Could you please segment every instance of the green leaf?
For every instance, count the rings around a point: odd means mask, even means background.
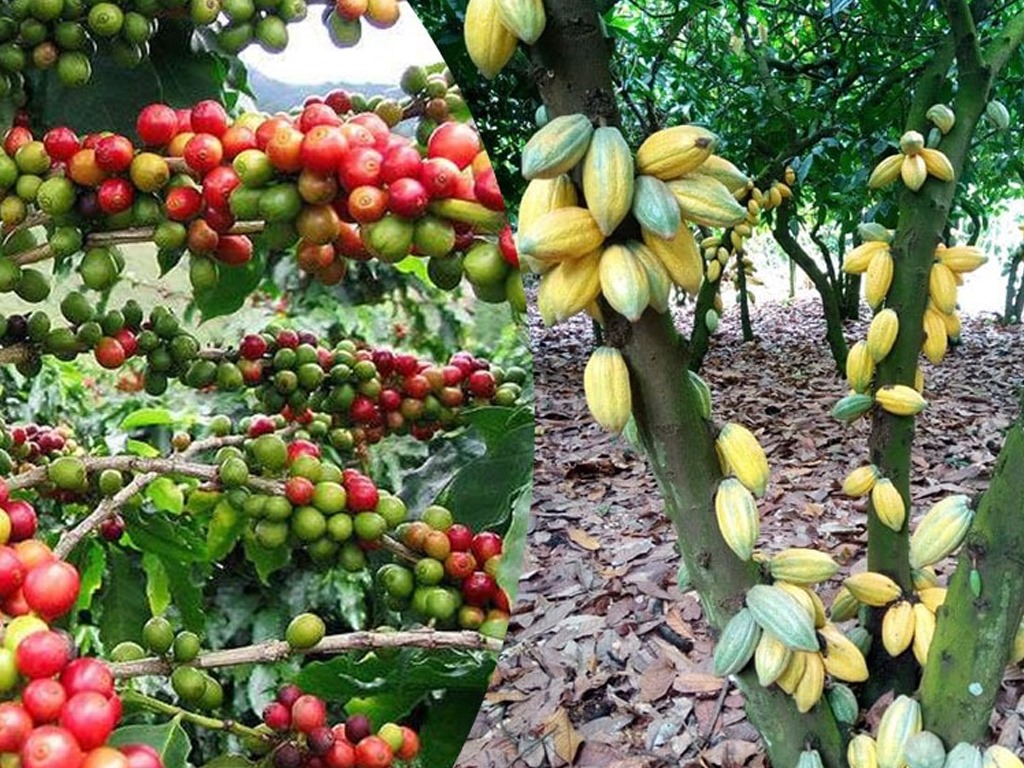
[[[410,255],[399,261],[392,266],[399,272],[405,274],[412,274],[427,285],[433,284],[428,275],[427,268],[427,263],[425,259],[415,256]]]
[[[426,719],[419,731],[422,746],[419,758],[425,766],[445,766],[454,765],[482,704],[485,690],[473,691],[449,691],[445,692],[443,699],[428,710]]]
[[[242,755],[236,754],[224,754],[215,757],[203,764],[202,768],[253,768],[257,763]]]
[[[202,316],[203,321],[233,313],[241,307],[252,292],[259,286],[267,272],[267,259],[261,248],[257,247],[254,251],[253,257],[245,264],[233,266],[219,264],[219,278],[215,286],[209,289],[195,292],[194,296],[195,304]]]
[[[246,526],[247,518],[242,512],[231,505],[226,499],[222,499],[216,506],[207,527],[207,548],[209,558],[214,561],[221,561],[233,550]]]
[[[205,635],[206,619],[202,597],[202,590],[193,580],[189,565],[179,560],[161,558],[163,565],[168,577],[168,582],[174,605],[178,608],[181,614],[185,628],[198,634]]]
[[[180,487],[170,478],[166,476],[160,476],[149,484],[146,489],[145,494],[153,503],[157,510],[167,512],[176,515],[180,515],[184,508],[184,494]]]
[[[169,577],[161,559],[152,553],[144,553],[143,558],[143,568],[147,576],[146,591],[148,601],[152,615],[162,615],[167,609],[171,603],[171,597]]]
[[[129,430],[142,427],[170,425],[174,423],[174,419],[171,413],[167,409],[161,408],[140,408],[133,411],[122,420],[119,426],[122,430]]]
[[[144,442],[133,439],[127,439],[125,446],[125,451],[130,454],[147,458],[155,458],[160,456],[161,452],[156,448]]]
[[[246,558],[256,569],[258,577],[264,585],[269,585],[269,576],[283,568],[289,563],[291,556],[291,548],[286,546],[273,549],[268,549],[260,545],[253,536],[249,535],[244,538],[244,547]]]
[[[187,768],[187,762],[191,749],[191,743],[177,717],[166,723],[155,725],[130,725],[120,727],[112,733],[108,741],[110,746],[119,747],[134,744],[145,744],[155,749],[161,756],[164,768]]]
[[[151,616],[145,592],[143,580],[139,578],[139,563],[115,548],[108,553],[109,573],[96,603],[101,607],[99,624],[100,636],[106,648],[113,648],[117,643],[127,640],[138,641],[141,637],[142,626]]]
[[[520,489],[512,508],[512,521],[503,539],[503,550],[497,577],[498,584],[508,595],[511,603],[515,602],[525,549],[530,517],[530,511],[532,499],[532,482]]]
[[[188,563],[207,560],[205,540],[200,534],[185,525],[185,519],[180,523],[173,523],[161,515],[134,512],[126,515],[127,530],[133,543],[141,550],[158,555],[166,562]]]
[[[459,471],[443,494],[440,502],[451,509],[458,520],[475,529],[493,529],[504,528],[510,513],[510,499],[515,491],[531,480],[533,465],[534,425],[528,422],[508,432],[489,449],[485,455],[469,463]]]
[[[372,723],[398,722],[405,718],[411,713],[415,706],[423,700],[424,696],[423,692],[413,691],[404,693],[385,692],[369,697],[352,697],[345,705],[345,711],[347,715],[362,714],[368,716]]]
[[[102,583],[107,561],[105,548],[96,539],[89,539],[83,555],[75,562],[80,574],[80,584],[79,595],[72,613],[74,613],[90,609],[94,593],[99,589]]]
[[[510,431],[526,424],[533,425],[534,421],[532,410],[529,406],[510,407],[506,406],[484,406],[467,410],[463,415],[464,420],[479,431],[485,442],[489,447],[502,438]]]

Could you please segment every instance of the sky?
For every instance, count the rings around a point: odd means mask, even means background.
[[[402,3],[399,20],[393,27],[381,30],[363,22],[361,42],[351,48],[340,49],[332,43],[321,20],[321,7],[313,4],[304,22],[288,25],[289,43],[282,53],[267,53],[257,45],[250,46],[239,56],[246,66],[278,81],[300,85],[344,81],[359,83],[366,82],[396,85],[406,68],[413,64],[427,65],[440,62],[442,58],[427,32],[408,3]]]

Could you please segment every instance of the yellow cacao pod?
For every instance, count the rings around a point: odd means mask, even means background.
[[[844,585],[859,602],[872,607],[882,607],[898,599],[902,593],[899,585],[890,578],[880,573],[868,571],[852,575],[844,581]]]
[[[922,349],[926,357],[931,363],[936,365],[941,362],[947,350],[948,342],[945,323],[940,313],[932,309],[926,309],[923,321],[925,336]]]
[[[843,481],[842,490],[844,494],[853,498],[860,498],[868,495],[881,475],[877,467],[873,464],[869,464],[858,468],[850,472]]]
[[[874,256],[881,251],[889,252],[890,246],[888,241],[868,240],[848,252],[844,258],[843,271],[849,274],[861,274],[866,272]]]
[[[868,679],[869,674],[865,658],[858,647],[834,624],[829,623],[819,629],[819,633],[826,643],[823,653],[824,669],[828,674],[837,679],[849,682],[862,682]]]
[[[884,614],[882,626],[882,635],[883,645],[889,655],[894,657],[899,655],[909,648],[913,639],[915,623],[915,616],[912,605],[908,600],[900,600],[889,607]]]
[[[606,247],[601,256],[599,272],[602,293],[611,307],[631,321],[636,322],[646,309],[650,299],[650,289],[647,271],[644,265],[625,244],[613,244]]]
[[[923,161],[928,174],[944,182],[952,182],[954,179],[954,170],[947,156],[939,150],[930,148],[923,148],[920,153],[920,156]]]
[[[774,208],[780,206],[783,201],[783,195],[778,185],[773,184],[768,193],[768,199],[770,207]]]
[[[722,270],[722,264],[716,260],[708,263],[706,271],[706,275],[708,282],[712,283],[717,282],[721,276]]]
[[[716,440],[716,445],[732,473],[756,496],[760,498],[765,492],[769,477],[769,466],[763,449],[753,434],[743,426],[735,423],[727,423],[720,432]]]
[[[630,241],[627,245],[631,251],[643,266],[647,274],[649,290],[648,305],[656,311],[662,313],[667,312],[672,285],[672,279],[659,258],[642,243],[637,241]]]
[[[542,276],[538,293],[538,308],[545,324],[549,326],[559,323],[585,310],[600,294],[599,270],[601,251],[596,250],[580,258],[562,262]]]
[[[767,631],[762,631],[761,637],[755,650],[754,661],[759,683],[762,687],[767,687],[776,681],[786,668],[794,652],[788,648],[771,633]]]
[[[898,384],[879,388],[875,394],[875,400],[884,410],[895,415],[910,416],[920,413],[928,404],[927,400],[912,387]]]
[[[891,350],[897,337],[899,329],[899,321],[897,313],[889,307],[878,312],[872,320],[868,330],[866,341],[870,356],[876,363],[885,358]]]
[[[521,231],[529,229],[540,217],[556,209],[577,205],[578,199],[575,186],[568,175],[562,174],[550,179],[536,179],[529,182],[520,202],[518,217],[518,229]]]
[[[903,161],[900,168],[900,175],[905,185],[912,191],[918,191],[924,183],[928,175],[927,167],[924,160],[918,153],[914,155],[904,155]]]
[[[607,430],[617,433],[622,431],[630,417],[632,404],[628,369],[619,350],[609,347],[599,347],[590,357],[584,372],[584,386],[587,405],[595,421]]]
[[[952,314],[956,309],[957,289],[954,274],[946,265],[939,262],[932,265],[929,277],[929,295],[938,310],[946,314]]]
[[[504,68],[515,52],[518,43],[515,35],[502,23],[499,13],[497,0],[469,0],[466,10],[464,26],[464,38],[468,53],[475,66],[486,79],[492,79]]]
[[[906,510],[902,496],[889,479],[884,477],[877,480],[871,490],[871,506],[879,520],[887,527],[895,531],[901,531],[906,518]]]
[[[634,172],[632,152],[618,128],[612,127],[599,127],[594,132],[583,162],[582,183],[587,206],[605,237],[610,235],[624,219],[631,207],[634,193]]]
[[[582,114],[570,114],[556,117],[535,133],[525,145],[522,155],[522,175],[529,180],[540,178],[552,178],[571,170],[585,157],[593,132],[593,127],[588,117]]]
[[[853,737],[850,741],[847,748],[847,762],[851,768],[878,768],[876,743],[870,735],[862,733]]]
[[[799,682],[806,668],[807,659],[812,653],[803,651],[793,651],[785,668],[781,674],[776,678],[776,684],[785,692],[789,694],[794,693]],[[812,652],[816,655],[818,652]]]
[[[819,701],[824,691],[824,682],[825,672],[823,662],[820,653],[809,653],[807,656],[804,671],[793,693],[793,698],[799,712],[806,713]]]
[[[800,584],[816,584],[828,580],[838,572],[839,566],[828,554],[811,549],[801,548],[788,548],[773,556],[769,564],[770,573],[774,579]]]
[[[973,514],[966,495],[953,495],[934,504],[918,523],[910,541],[910,563],[912,567],[918,568],[934,564],[942,560],[959,547],[968,532],[973,518]]]
[[[972,246],[955,246],[946,248],[940,248],[936,250],[936,259],[955,273],[964,273],[973,271],[986,263],[988,259],[979,248]]]
[[[948,133],[953,127],[955,123],[955,114],[946,104],[935,104],[930,107],[926,113],[926,117],[934,123],[939,129],[944,134]]]
[[[934,587],[939,586],[939,582],[937,574],[933,568],[929,566],[922,566],[920,567],[912,567],[911,572],[913,587],[917,591]]]
[[[775,581],[773,585],[776,588],[790,595],[797,601],[814,626],[817,622],[817,615],[815,603],[809,591],[801,586],[797,584],[784,581]]]
[[[994,744],[986,748],[983,757],[983,764],[982,768],[1024,768],[1024,762],[1011,751],[1007,748],[998,744]]]
[[[941,315],[944,324],[947,337],[951,340],[958,341],[962,330],[961,320],[958,314],[954,313],[946,315]]]
[[[755,501],[749,490],[735,478],[726,478],[720,483],[715,495],[715,508],[719,530],[727,545],[743,561],[750,560],[759,532],[759,517]]]
[[[731,227],[743,221],[746,216],[746,209],[736,201],[723,184],[710,176],[695,173],[667,183],[676,199],[683,219],[699,225],[711,227]]]
[[[877,750],[878,768],[901,768],[903,751],[906,741],[922,729],[921,709],[917,701],[902,694],[894,700],[885,711],[879,723],[876,742]]]
[[[876,166],[869,177],[868,184],[869,189],[879,189],[889,185],[893,182],[900,176],[903,159],[903,154],[896,154],[885,158],[880,162]]]
[[[932,587],[934,588],[923,589],[918,592],[919,601],[935,614],[939,607],[944,603],[947,592],[947,589],[942,587]]]
[[[717,155],[709,155],[698,168],[698,172],[716,179],[722,183],[734,197],[741,197],[746,195],[751,179],[731,162]],[[758,211],[761,206],[758,202]]]
[[[496,0],[499,14],[503,24],[518,39],[529,45],[533,45],[542,34],[546,24],[546,16],[542,0]]]
[[[892,282],[894,267],[893,260],[888,248],[875,253],[872,257],[867,269],[865,283],[865,298],[871,309],[877,309],[883,302],[888,292]]]
[[[849,385],[852,390],[859,393],[866,392],[870,387],[874,372],[874,362],[869,352],[866,341],[859,341],[849,349],[846,364],[846,374]]]
[[[717,141],[716,135],[698,126],[684,125],[669,128],[655,132],[642,143],[636,154],[636,162],[640,173],[653,176],[663,180],[674,179],[694,171],[703,164],[711,154]]]
[[[597,249],[604,242],[604,236],[588,209],[576,206],[568,206],[553,210],[541,216],[527,229],[519,231],[518,245],[519,251],[543,263],[550,264],[581,257]]]
[[[935,614],[922,603],[915,603],[913,607],[914,617],[914,636],[912,644],[912,651],[920,666],[925,666],[936,626]]]
[[[692,233],[688,226],[681,225],[672,239],[664,240],[645,229],[641,229],[644,243],[662,263],[674,283],[693,297],[697,294],[703,280],[703,267],[699,251]]]
[[[915,369],[914,389],[919,393],[923,393],[925,384],[923,372],[919,364]]]

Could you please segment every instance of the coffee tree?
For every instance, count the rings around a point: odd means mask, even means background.
[[[253,40],[272,51],[286,46],[286,24],[305,17],[305,3],[32,2],[0,9],[3,133],[0,355],[4,408],[0,429],[0,692],[0,752],[10,763],[52,768],[260,764],[277,768],[375,768],[452,763],[475,714],[506,628],[517,557],[526,510],[532,451],[527,352],[509,313],[524,306],[516,254],[494,173],[450,74],[443,66],[409,66],[397,97],[369,99],[340,88],[302,98],[290,112],[268,115],[242,109],[246,73],[233,54]],[[335,3],[324,10],[325,39],[355,45],[361,23],[391,26],[400,6],[376,1]]]
[[[978,498],[948,497],[916,516],[910,495],[911,454],[916,418],[927,418],[928,373],[958,336],[957,289],[986,256],[951,235],[950,211],[973,190],[963,181],[979,170],[978,154],[990,127],[1007,127],[1006,107],[990,99],[996,86],[1011,93],[1018,83],[1024,12],[1018,3],[1001,6],[946,1],[911,14],[880,8],[830,8],[827,14],[756,2],[706,8],[691,5],[475,0],[467,4],[430,4],[436,22],[463,25],[467,54],[481,75],[492,78],[507,65],[529,73],[542,103],[535,132],[520,148],[521,172],[528,183],[519,205],[517,241],[522,258],[539,274],[539,313],[549,325],[586,311],[600,324],[603,342],[587,363],[583,387],[594,419],[615,432],[629,428],[644,448],[675,526],[686,572],[718,637],[714,669],[735,678],[774,765],[903,766],[1020,765],[1020,759],[988,737],[990,715],[1007,662],[1020,659],[1020,542],[1024,424],[1012,425],[988,490]],[[843,365],[849,392],[838,392],[834,415],[840,423],[869,423],[869,455],[856,457],[841,484],[844,495],[867,498],[868,571],[845,575],[827,610],[818,586],[838,576],[840,564],[812,549],[758,552],[758,501],[770,480],[770,468],[756,436],[741,424],[715,421],[710,390],[697,373],[720,311],[723,274],[740,283],[752,266],[744,244],[757,227],[789,221],[805,167],[799,155],[817,142],[828,125],[785,101],[789,79],[816,72],[815,81],[898,57],[878,96],[899,105],[890,111],[865,104],[856,124],[864,141],[853,206],[861,245],[846,253],[843,270],[862,277],[864,296],[874,315],[866,338],[853,344]],[[685,118],[713,111],[735,93],[754,99],[763,90],[780,91],[759,117],[765,135],[748,137],[754,148],[774,159],[753,178],[731,159],[718,134]],[[715,25],[730,26],[732,53],[752,55],[751,84],[714,54]],[[682,334],[669,310],[674,291],[696,298],[692,329]],[[856,77],[820,86],[839,89],[844,103],[856,109]],[[878,698],[893,694],[875,727],[861,719]],[[710,106],[675,101],[679,94],[699,92],[714,100]],[[828,49],[814,53],[814,32],[834,29]],[[697,59],[702,67],[672,64],[677,45]],[[958,558],[948,580],[934,569],[952,555]],[[638,40],[637,32],[657,26],[658,40]],[[828,174],[815,183],[819,191],[835,182]],[[792,55],[767,47],[774,39]],[[649,15],[646,28],[629,20]],[[861,84],[874,94],[877,80]]]

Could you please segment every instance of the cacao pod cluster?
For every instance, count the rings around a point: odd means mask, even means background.
[[[528,45],[533,45],[545,30],[546,16],[542,0],[468,0],[464,22],[464,37],[468,53],[475,66],[485,78],[492,79],[497,76],[513,56],[520,41]]]
[[[1024,764],[1011,750],[1000,745],[992,745],[983,750],[973,744],[962,742],[955,744],[948,752],[938,735],[923,729],[921,709],[917,701],[902,694],[890,704],[880,719],[875,737],[865,733],[856,734],[848,743],[847,762],[850,768],[979,768],[1021,768]]]
[[[900,140],[900,151],[883,159],[874,169],[867,182],[870,189],[880,189],[888,186],[900,178],[909,189],[915,192],[919,191],[930,175],[943,182],[953,182],[955,175],[951,163],[945,154],[940,150],[926,146],[925,138],[921,133],[912,130],[904,133]]]

